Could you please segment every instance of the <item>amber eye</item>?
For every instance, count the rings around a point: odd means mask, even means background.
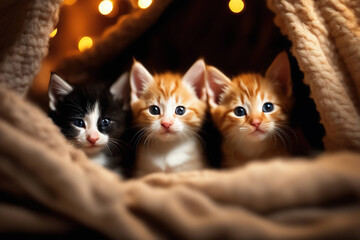
[[[153,115],[159,115],[160,114],[160,110],[158,106],[154,105],[153,105],[149,107],[149,112]]]
[[[267,112],[272,112],[274,109],[274,105],[272,103],[268,102],[264,104],[262,108],[262,111],[266,113]]]
[[[235,115],[240,117],[241,116],[247,115],[246,114],[246,110],[242,107],[237,107],[234,109],[234,113]]]
[[[178,106],[177,108],[176,106],[175,113],[178,115],[184,115],[186,110],[186,108],[182,106]]]

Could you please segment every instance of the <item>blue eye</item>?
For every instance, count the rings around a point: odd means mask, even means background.
[[[111,120],[107,118],[103,118],[105,119],[102,119],[100,123],[101,127],[105,128],[110,126]]]
[[[267,112],[272,112],[274,109],[274,105],[272,103],[268,102],[264,104],[262,108],[262,111],[266,113]]]
[[[83,120],[81,119],[76,119],[72,121],[73,124],[78,127],[84,128],[85,126],[85,124]]]
[[[154,105],[153,105],[149,107],[149,112],[153,115],[159,115],[160,114],[160,110],[158,106]]]
[[[246,110],[242,107],[237,107],[234,109],[234,113],[235,115],[240,117],[241,116],[247,115],[246,114]]]
[[[175,112],[177,115],[181,115],[185,114],[186,108],[182,106],[178,106],[177,108],[176,106]]]

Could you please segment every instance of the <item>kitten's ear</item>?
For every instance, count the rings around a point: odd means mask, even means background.
[[[208,66],[210,67],[207,67],[207,77],[206,86],[208,97],[208,101],[211,108],[215,107],[219,104],[221,100],[221,96],[231,83],[231,80],[227,77],[220,71],[216,68],[212,66]]]
[[[55,73],[51,73],[51,75],[48,89],[49,103],[50,109],[54,111],[56,110],[56,105],[59,101],[63,100],[64,96],[68,95],[69,93],[73,91],[73,87],[70,85],[58,75]]]
[[[153,77],[141,63],[135,60],[131,69],[130,76],[131,96],[131,102],[135,101],[139,98],[141,94],[150,83],[154,80]]]
[[[117,100],[123,103],[123,110],[128,110],[129,108],[129,103],[130,89],[129,76],[129,72],[125,72],[112,84],[110,88],[110,92],[115,100]]]
[[[197,96],[200,100],[205,101],[206,101],[206,97],[205,78],[205,74],[206,70],[205,63],[203,59],[200,59],[195,62],[185,74],[182,80],[186,83],[188,84],[194,89]]]
[[[285,51],[284,51],[277,55],[277,56],[269,67],[266,72],[265,77],[271,80],[275,80],[275,81],[280,83],[282,87],[283,91],[287,97],[291,97],[292,93],[291,72],[290,65],[287,54]]]

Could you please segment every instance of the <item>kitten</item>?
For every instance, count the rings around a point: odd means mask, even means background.
[[[90,159],[99,164],[119,172],[120,151],[122,147],[121,138],[126,126],[127,115],[129,115],[129,107],[126,101],[129,97],[130,88],[128,78],[128,73],[123,74],[110,88],[96,85],[88,86],[84,85],[77,87],[72,86],[55,73],[52,72],[48,90],[50,111],[49,115],[60,129],[69,142],[86,153]]]
[[[131,98],[131,107],[133,114],[134,124],[140,129],[138,135],[138,143],[136,157],[136,171],[135,175],[140,176],[154,172],[178,172],[188,170],[202,169],[205,165],[205,161],[202,149],[201,140],[198,133],[201,128],[206,112],[207,107],[206,100],[205,77],[205,64],[203,60],[198,60],[186,73],[183,77],[177,74],[169,72],[152,76],[141,63],[135,61],[130,72]]]
[[[292,104],[292,88],[290,72],[290,66],[286,52],[282,52],[275,59],[267,70],[264,78],[259,74],[242,74],[232,79],[232,81],[217,69],[211,66],[207,67],[207,85],[208,101],[212,118],[215,124],[223,137],[222,149],[223,155],[222,166],[229,167],[239,165],[256,158],[261,159],[287,154],[285,141],[289,141],[289,136],[286,132],[288,119]]]

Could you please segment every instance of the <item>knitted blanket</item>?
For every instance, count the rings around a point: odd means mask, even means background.
[[[314,158],[278,158],[265,162],[253,162],[241,168],[229,170],[208,170],[170,174],[156,173],[140,179],[123,180],[113,173],[89,161],[83,152],[69,145],[58,129],[40,108],[23,98],[47,50],[48,36],[56,19],[56,12],[61,1],[47,0],[1,1],[0,13],[16,12],[20,15],[0,14],[0,22],[10,16],[16,20],[9,36],[1,35],[0,42],[0,168],[0,236],[17,237],[21,234],[56,234],[66,237],[80,235],[91,238],[134,239],[322,239],[332,238],[351,239],[360,238],[360,154],[356,152],[360,146],[359,114],[360,54],[360,5],[357,1],[319,0],[268,0],[268,5],[276,14],[275,22],[293,43],[292,51],[304,73],[305,83],[309,85],[326,132],[324,140],[327,152]],[[103,40],[92,50],[72,61],[81,66],[88,64],[87,60],[100,54],[102,47],[110,36],[115,41],[118,36],[123,42],[120,52],[137,34],[125,35],[121,29],[129,29],[132,21],[146,21],[138,34],[160,15],[170,1],[154,1],[156,7],[148,9],[158,14],[136,13],[121,17],[116,26],[108,31]],[[5,25],[0,24],[1,31],[5,31]],[[102,57],[112,53],[106,51]]]

